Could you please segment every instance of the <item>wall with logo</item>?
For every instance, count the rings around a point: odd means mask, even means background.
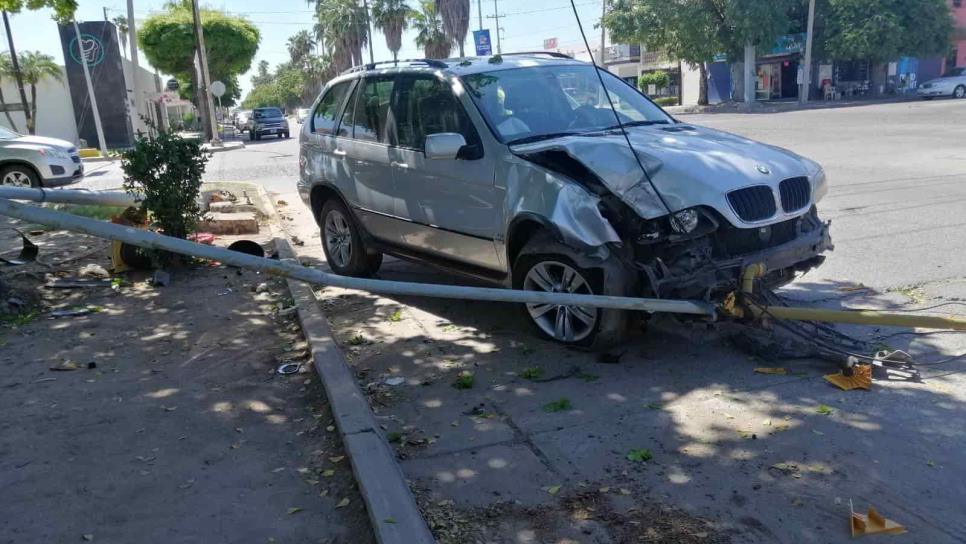
[[[59,26],[67,76],[78,134],[92,147],[97,147],[97,138],[91,103],[87,89],[81,58],[87,59],[107,147],[112,148],[129,147],[133,142],[133,130],[128,113],[129,100],[117,35],[116,27],[112,23],[104,21],[80,22],[81,41],[78,41],[73,24]]]

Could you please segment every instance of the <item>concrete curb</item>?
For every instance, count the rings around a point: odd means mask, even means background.
[[[357,384],[344,355],[332,336],[331,330],[310,286],[296,280],[288,279],[287,284],[296,306],[301,327],[311,350],[314,368],[323,385],[335,420],[352,466],[354,475],[368,512],[373,533],[380,544],[432,544],[436,542],[421,514],[393,451],[377,424],[367,400]],[[298,259],[288,240],[273,227],[275,246],[280,259],[298,263]],[[264,188],[258,185],[258,194],[277,220],[279,214]]]

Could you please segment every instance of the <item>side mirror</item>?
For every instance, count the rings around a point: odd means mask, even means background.
[[[425,155],[428,159],[435,160],[451,160],[456,159],[461,149],[467,145],[465,138],[461,134],[455,133],[439,133],[427,135],[425,143]]]

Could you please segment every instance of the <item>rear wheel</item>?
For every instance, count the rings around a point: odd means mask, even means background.
[[[632,277],[613,255],[600,263],[600,267],[582,267],[577,264],[582,258],[574,249],[544,237],[537,237],[524,247],[514,266],[514,288],[519,289],[554,293],[589,294],[624,296],[632,293]],[[625,311],[553,304],[526,304],[525,308],[526,316],[542,336],[569,345],[599,349],[607,348],[624,341],[628,330],[629,313]]]
[[[323,249],[327,262],[332,270],[339,275],[356,276],[370,276],[376,273],[382,264],[382,253],[370,253],[365,246],[362,233],[345,206],[338,199],[330,199],[324,205],[320,214],[321,233]]]
[[[23,188],[38,187],[41,185],[39,176],[32,168],[22,165],[9,165],[0,169],[0,185],[10,187],[18,187]]]
[[[966,86],[962,85],[960,85],[955,88],[953,95],[954,98],[961,99],[965,97],[966,97]]]

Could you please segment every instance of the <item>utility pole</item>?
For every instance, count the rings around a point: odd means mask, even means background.
[[[131,63],[132,68],[133,102],[132,106],[136,115],[140,115],[140,107],[141,99],[138,79],[139,73],[139,62],[137,50],[133,0],[127,0],[127,10],[128,40],[130,45]],[[132,124],[136,121],[132,118]]]
[[[109,22],[108,9],[107,7],[103,7],[104,22]]]
[[[606,45],[606,29],[603,23],[607,12],[607,7],[608,3],[607,0],[602,0],[602,14],[600,23],[601,31],[601,38],[599,62],[597,64],[602,67],[605,67]]]
[[[7,11],[3,10],[2,15],[5,29],[7,36],[12,65],[20,96],[24,114],[27,125],[31,126],[31,113],[28,104],[23,81],[23,77],[15,47],[10,27]]]
[[[815,10],[815,0],[810,0],[809,5],[805,53],[803,77],[803,83],[800,95],[800,102],[803,104],[808,102],[811,86],[812,51],[813,43],[813,37]]]
[[[200,99],[204,100],[207,111],[206,122],[209,125],[211,137],[210,143],[215,146],[220,146],[221,142],[218,137],[217,128],[217,124],[212,96],[210,90],[210,76],[208,66],[206,49],[205,47],[198,0],[191,0],[195,30],[200,72],[200,86],[201,94]]]
[[[479,30],[483,30],[483,25],[482,4],[483,0],[477,0],[478,12]]]
[[[502,53],[501,44],[501,36],[500,19],[506,16],[504,15],[499,15],[498,8],[498,0],[494,0],[494,15],[488,16],[486,17],[490,19],[494,19],[495,22],[497,53],[498,56]]]
[[[363,6],[365,11],[366,19],[366,30],[368,38],[369,53],[370,59],[370,64],[375,64],[374,58],[373,41],[373,32],[371,23],[371,18],[369,13],[368,0],[363,0]]]
[[[755,45],[746,43],[744,51],[743,82],[744,80],[744,103],[749,104],[754,103],[756,98],[755,79],[755,66],[757,58],[757,50]]]
[[[89,67],[87,57],[84,50],[82,36],[76,18],[73,23],[80,62],[82,66],[89,98],[97,136],[99,148],[103,157],[108,157],[108,151],[105,139],[93,86]]]

